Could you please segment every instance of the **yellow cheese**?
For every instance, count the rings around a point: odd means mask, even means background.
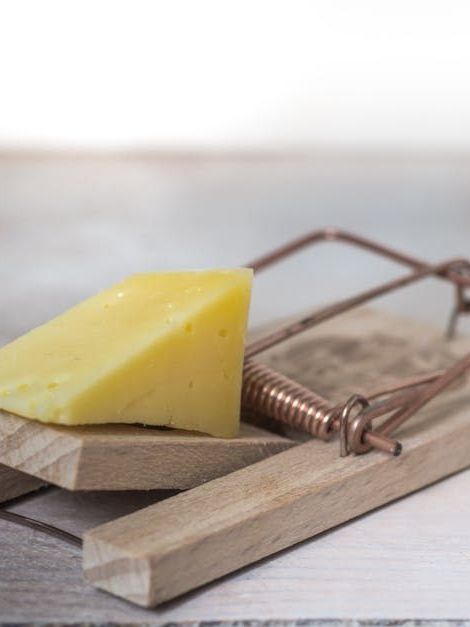
[[[0,349],[0,408],[22,416],[42,421],[69,425],[107,423],[139,423],[168,426],[199,431],[222,437],[236,436],[239,423],[241,384],[245,334],[253,271],[246,269],[227,270],[138,274],[89,299]]]

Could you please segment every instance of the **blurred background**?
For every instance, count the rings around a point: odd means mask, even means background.
[[[236,0],[92,0],[70,1],[0,0],[0,344],[122,277],[136,271],[240,265],[295,236],[326,225],[342,226],[435,261],[470,253],[470,4],[465,0]],[[399,268],[336,244],[324,244],[258,277],[251,318],[254,324],[329,301],[404,272]],[[449,286],[432,280],[387,298],[384,307],[442,324],[453,301]]]

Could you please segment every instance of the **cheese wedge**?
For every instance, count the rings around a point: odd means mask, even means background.
[[[244,345],[253,271],[247,269],[219,270],[137,274],[86,300],[58,317],[28,333],[0,349],[0,409],[45,422],[69,425],[108,423],[142,423],[199,431],[221,437],[234,437],[238,432]]]

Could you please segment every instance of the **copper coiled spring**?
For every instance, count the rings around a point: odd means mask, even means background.
[[[242,395],[242,403],[245,408],[258,414],[272,418],[289,426],[307,433],[315,437],[325,440],[329,439],[331,432],[331,423],[335,416],[334,409],[329,402],[320,396],[285,376],[260,363],[247,359],[244,365],[244,379]]]
[[[246,358],[244,365],[242,395],[242,407],[250,412],[267,417],[326,441],[335,431],[340,433],[341,454],[346,456],[349,452],[362,453],[374,447],[397,456],[401,450],[401,446],[398,442],[383,435],[369,430],[370,420],[368,416],[360,413],[355,415],[356,408],[363,410],[369,407],[369,400],[359,395],[353,395],[344,404],[333,405],[319,395],[263,364]]]

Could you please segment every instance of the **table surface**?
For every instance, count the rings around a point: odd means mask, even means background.
[[[4,343],[94,291],[136,270],[239,264],[308,229],[335,223],[435,260],[467,254],[470,225],[470,183],[467,159],[351,157],[298,159],[165,159],[148,156],[127,156],[22,158],[0,157],[0,247],[2,251],[0,307],[0,342]],[[42,621],[137,622],[286,620],[349,620],[464,619],[470,616],[470,537],[467,524],[470,514],[470,472],[464,472],[286,551],[153,611],[136,607],[85,585],[81,577],[80,551],[60,541],[2,521],[0,525],[0,619],[4,622]],[[252,316],[253,325],[318,304],[399,273],[395,266],[333,244],[302,255],[257,280]],[[51,520],[77,532],[167,496],[161,493],[83,494],[52,489],[17,501],[13,509]],[[452,302],[448,285],[431,280],[419,287],[382,300],[380,306],[442,325]]]

